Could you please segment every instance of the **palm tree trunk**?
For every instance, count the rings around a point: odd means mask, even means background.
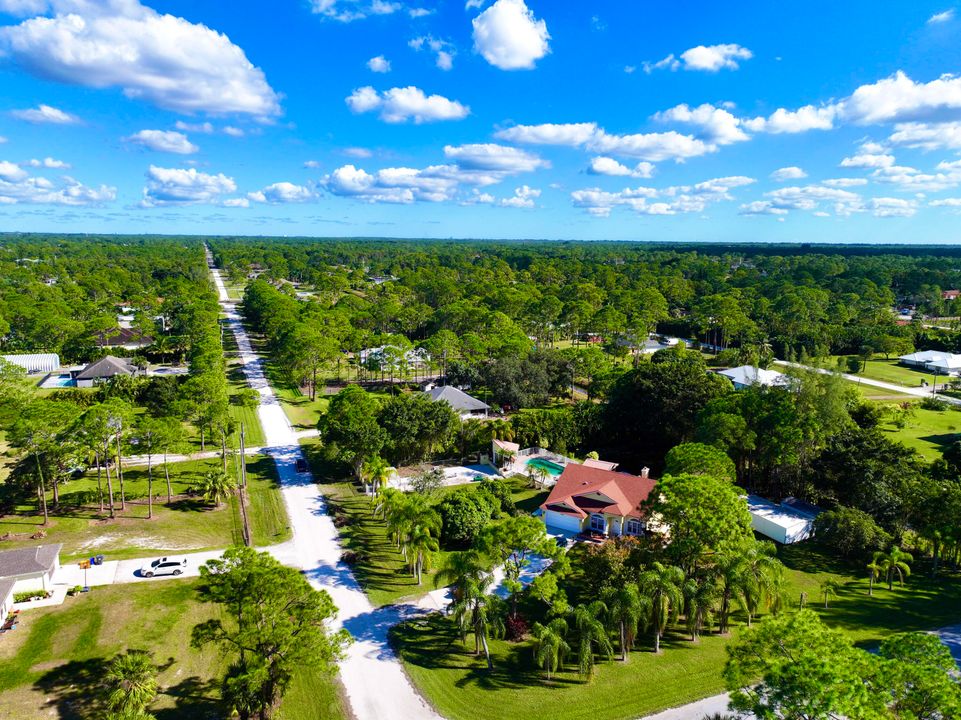
[[[120,436],[118,432],[116,435],[117,455],[117,474],[119,479],[120,491],[121,511],[125,511],[125,502],[124,479],[122,465],[122,458],[120,440]]]
[[[114,504],[114,498],[112,478],[108,462],[109,462],[106,446],[105,449],[104,455],[105,461],[105,471],[107,480],[110,512],[109,513],[111,519],[115,517]]]
[[[102,515],[104,508],[104,498],[102,486],[102,467],[100,461],[100,455],[98,451],[95,451],[95,460],[97,467],[97,484],[99,503],[99,511]]]
[[[622,661],[627,663],[628,659],[627,645],[626,638],[626,625],[624,621],[620,621],[620,638],[622,654]]]
[[[167,461],[167,452],[165,448],[164,453],[164,469],[166,482],[167,494],[167,504],[169,505],[172,501],[172,492],[168,466]]]
[[[654,636],[654,653],[657,654],[660,652],[660,644],[661,634],[659,629],[655,629]]]
[[[42,509],[44,520],[43,525],[46,526],[49,520],[48,511],[45,494],[45,488],[42,470],[40,462],[39,454],[35,452],[35,459],[37,467],[38,479],[39,482],[38,489],[39,498]]]
[[[485,633],[481,633],[480,637],[482,642],[487,664],[488,668],[488,672],[493,670],[493,665],[489,649],[487,638]]]
[[[872,572],[869,576],[869,596],[873,596],[873,592],[874,576]]]

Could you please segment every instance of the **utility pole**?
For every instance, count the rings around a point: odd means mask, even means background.
[[[243,524],[243,537],[245,546],[250,547],[252,543],[249,521],[247,513],[246,500],[247,479],[246,474],[245,435],[245,427],[242,422],[240,425],[240,457],[241,479],[239,494],[241,515]]]

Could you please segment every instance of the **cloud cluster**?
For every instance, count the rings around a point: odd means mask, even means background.
[[[207,174],[192,168],[164,168],[151,165],[146,174],[147,182],[143,192],[142,207],[160,207],[199,204],[219,204],[225,196],[235,192],[238,187],[233,179],[222,174]]]
[[[471,144],[458,146],[446,146],[443,150],[448,163],[420,169],[401,167],[386,168],[370,173],[352,164],[339,167],[323,179],[323,185],[331,193],[340,196],[353,197],[372,203],[383,202],[387,203],[440,202],[455,200],[462,189],[484,187],[498,183],[511,176],[549,166],[546,162],[535,155],[516,148],[494,144]],[[533,195],[520,196],[514,197],[532,201]],[[512,203],[521,202],[515,198]]]
[[[390,123],[399,123],[412,121],[418,124],[428,122],[464,119],[470,112],[470,108],[458,102],[436,94],[428,96],[419,88],[412,86],[404,88],[393,88],[379,93],[373,87],[365,86],[356,90],[344,100],[352,111],[359,114],[378,110],[383,121]]]
[[[917,213],[917,201],[908,199],[885,197],[880,197],[865,199],[859,194],[837,187],[831,187],[824,183],[802,186],[792,186],[765,193],[765,199],[751,202],[740,206],[740,215],[767,215],[784,216],[793,211],[808,211],[820,216],[827,215],[829,210],[835,215],[845,217],[858,213],[869,213],[879,218],[898,217],[909,217]]]
[[[348,0],[310,0],[312,12],[323,17],[346,23],[367,18],[371,16],[390,15],[403,9],[403,5],[397,2],[392,2],[388,0]],[[412,16],[419,17],[422,13],[417,9],[409,11]]]
[[[594,175],[646,178],[652,177],[655,167],[652,163],[642,161],[636,165],[633,169],[628,167],[609,157],[603,156],[598,156],[591,159],[587,172]]]
[[[55,169],[70,169],[71,165],[65,162],[48,156],[48,157],[41,159],[32,159],[22,164],[22,165],[34,168]]]
[[[52,17],[33,17],[17,25],[0,28],[0,50],[25,70],[41,78],[93,88],[120,87],[128,98],[143,100],[162,108],[178,112],[238,113],[270,118],[280,113],[280,97],[267,83],[264,73],[250,62],[243,51],[225,35],[206,27],[169,14],[161,14],[135,0],[51,0],[45,11],[52,11]]]
[[[537,19],[523,0],[498,0],[472,21],[475,51],[482,55],[488,63],[502,70],[532,69],[538,61],[550,52],[549,42],[550,38],[545,21]]]
[[[181,154],[192,154],[198,152],[199,148],[189,140],[187,136],[179,132],[146,129],[125,138],[126,142],[138,145],[154,151]]]
[[[426,49],[435,54],[435,63],[438,68],[445,71],[450,71],[453,67],[453,59],[456,54],[456,50],[453,44],[448,41],[435,38],[429,35],[425,35],[411,39],[408,44],[412,49],[419,51]]]
[[[731,176],[708,180],[694,185],[674,186],[661,189],[649,187],[625,188],[614,193],[597,188],[591,188],[574,191],[571,195],[573,205],[596,217],[608,217],[615,207],[626,207],[639,214],[650,215],[672,215],[703,212],[710,204],[733,199],[730,190],[755,183],[755,179],[743,176]]]
[[[58,182],[39,176],[33,176],[17,164],[7,161],[0,161],[0,205],[27,204],[46,204],[66,206],[88,206],[99,205],[116,199],[116,188],[103,185],[98,188],[87,186],[68,176],[64,176]],[[30,161],[26,164],[32,167],[61,168],[70,166],[47,157],[44,161]]]
[[[316,193],[310,188],[287,182],[280,182],[271,184],[259,191],[248,193],[247,198],[252,202],[275,204],[284,204],[308,202],[316,198]]]
[[[676,70],[681,68],[692,71],[717,72],[723,69],[735,70],[739,68],[739,61],[751,59],[754,55],[749,49],[737,44],[720,44],[709,46],[700,45],[682,52],[679,57],[671,54],[656,62],[644,62],[642,66],[645,72],[649,74],[656,70],[665,69]]]
[[[789,180],[793,180],[806,178],[807,174],[802,168],[794,166],[789,166],[778,169],[771,173],[770,178],[776,182],[783,182]]]

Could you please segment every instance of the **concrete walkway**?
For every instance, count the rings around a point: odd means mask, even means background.
[[[354,717],[358,720],[440,720],[408,680],[397,657],[389,647],[387,635],[390,627],[408,616],[424,611],[414,606],[397,606],[375,610],[346,565],[340,562],[341,549],[337,531],[326,511],[326,502],[310,474],[295,472],[295,460],[303,457],[297,436],[267,381],[262,360],[254,352],[234,303],[229,300],[220,272],[213,265],[208,252],[208,262],[230,328],[236,338],[243,370],[249,384],[260,395],[259,416],[266,440],[266,450],[275,460],[293,533],[285,562],[302,570],[313,585],[328,592],[339,610],[337,624],[347,628],[355,639],[340,667],[340,676]]]

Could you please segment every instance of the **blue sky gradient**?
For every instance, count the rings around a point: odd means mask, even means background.
[[[416,2],[384,0],[169,1],[149,0],[0,0],[0,230],[103,232],[663,240],[668,241],[959,242],[961,234],[961,15],[948,3],[717,3],[511,0]]]

